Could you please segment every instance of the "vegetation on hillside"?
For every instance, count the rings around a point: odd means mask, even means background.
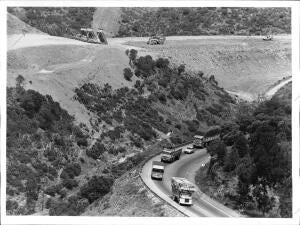
[[[86,207],[109,192],[115,179],[133,168],[161,148],[150,149],[145,145],[153,144],[172,129],[174,135],[169,139],[175,145],[191,139],[195,133],[203,133],[203,129],[213,124],[222,124],[224,120],[229,120],[235,103],[231,97],[211,79],[203,76],[196,77],[187,73],[183,65],[176,67],[171,66],[168,60],[160,58],[155,60],[150,56],[137,57],[137,52],[131,50],[128,54],[130,61],[128,69],[136,79],[134,88],[125,87],[113,90],[109,84],[102,86],[92,83],[86,83],[75,89],[74,99],[80,102],[95,116],[91,121],[92,129],[88,130],[84,124],[74,125],[74,119],[56,102],[48,95],[44,96],[33,90],[26,90],[22,87],[25,80],[21,75],[16,78],[16,87],[7,89],[8,102],[7,109],[7,213],[13,215],[24,215],[42,212],[51,215],[80,215]]]
[[[288,8],[239,8],[217,7],[185,8],[167,8],[123,8],[121,18],[118,36],[147,36],[155,34],[174,35],[258,35],[272,33],[291,33],[291,10]]]
[[[271,33],[291,33],[291,10],[288,8],[243,8],[209,7],[188,8],[184,7],[178,8],[121,8],[121,17],[119,31],[114,35],[119,37],[128,36],[147,36],[155,34],[175,35],[257,35]],[[87,7],[9,7],[8,12],[13,14],[26,23],[50,35],[65,36],[73,35],[79,32],[80,27],[91,27],[94,13],[97,8]]]
[[[21,7],[23,8],[15,7],[9,7],[8,12],[16,16],[20,19],[27,24],[40,30],[51,35],[60,36],[64,36],[73,35],[79,33],[80,27],[91,27],[92,22],[94,13],[96,9],[92,7]]]
[[[239,209],[252,216],[279,217],[292,217],[292,185],[291,160],[291,83],[280,89],[276,95],[271,99],[261,103],[255,107],[242,104],[238,107],[237,116],[235,120],[230,123],[221,126],[221,141],[218,141],[208,147],[208,151],[212,158],[208,166],[203,170],[199,170],[196,180],[202,190],[212,196],[236,209]]]
[[[114,90],[107,84],[102,87],[93,83],[86,83],[75,89],[75,99],[85,106],[90,111],[97,115],[97,119],[93,125],[95,130],[102,130],[101,137],[96,144],[103,147],[93,148],[89,150],[89,155],[95,159],[101,156],[100,149],[102,153],[106,151],[111,152],[116,155],[118,151],[129,148],[121,144],[121,149],[108,150],[113,148],[110,141],[116,142],[129,139],[129,144],[138,148],[142,147],[145,142],[154,140],[161,133],[167,134],[170,130],[174,131],[174,137],[170,138],[174,144],[178,144],[190,139],[197,132],[203,132],[204,127],[210,126],[213,124],[220,124],[224,121],[230,118],[231,107],[235,104],[234,100],[221,88],[216,85],[214,79],[201,76],[197,77],[191,75],[185,72],[184,64],[177,68],[172,67],[167,59],[159,58],[155,60],[149,55],[138,57],[136,50],[125,51],[130,59],[130,67],[126,68],[126,73],[130,74],[138,78],[132,90],[126,87]],[[174,113],[173,109],[181,104],[186,104],[191,117]]]
[[[79,160],[79,156],[88,144],[85,125],[77,126],[73,124],[73,118],[55,102],[50,95],[44,96],[33,90],[25,90],[23,87],[24,78],[19,75],[17,79],[17,87],[7,89],[7,201],[6,199],[7,213],[10,215],[27,215],[47,209],[50,215],[77,215],[81,213],[89,203],[95,199],[100,197],[109,192],[112,185],[113,179],[109,177],[101,176],[95,176],[91,180],[85,181],[77,178],[82,174],[81,168],[84,162]],[[97,190],[93,187],[99,183],[108,182],[103,189],[100,185]],[[79,182],[84,184],[78,188]]]

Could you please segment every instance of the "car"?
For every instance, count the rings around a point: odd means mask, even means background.
[[[186,154],[190,154],[194,153],[195,150],[194,149],[192,146],[188,146],[182,151]]]

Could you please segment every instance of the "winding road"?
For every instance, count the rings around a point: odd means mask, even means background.
[[[193,196],[193,206],[182,206],[175,202],[170,198],[171,192],[171,178],[176,176],[179,177],[184,177],[191,181],[191,182],[195,183],[195,180],[194,180],[196,172],[202,165],[208,163],[210,158],[208,152],[207,154],[206,149],[198,149],[195,153],[188,155],[182,154],[180,160],[174,162],[169,164],[166,164],[165,169],[164,178],[162,181],[152,180],[150,176],[152,167],[152,161],[160,161],[160,155],[154,157],[145,164],[143,168],[141,173],[141,177],[144,182],[147,186],[149,188],[162,199],[170,204],[187,216],[194,217],[241,217],[242,215],[228,208],[204,194],[198,189]]]

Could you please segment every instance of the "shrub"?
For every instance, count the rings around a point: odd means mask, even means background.
[[[139,57],[135,62],[136,69],[140,71],[140,75],[145,78],[149,76],[154,72],[155,62],[150,55],[145,55],[147,56],[142,57],[144,56]]]
[[[62,185],[66,188],[70,190],[73,189],[73,188],[78,186],[78,182],[77,181],[73,179],[67,178],[68,179],[64,179],[62,183]]]
[[[170,141],[175,145],[182,144],[183,142],[182,138],[178,136],[174,136],[176,137],[170,137]]]
[[[188,130],[193,133],[194,133],[198,130],[199,126],[199,122],[196,120],[193,120],[189,121],[184,121],[187,125]]]
[[[128,81],[131,81],[131,79],[133,75],[133,74],[130,68],[125,68],[123,71],[124,78]]]
[[[19,203],[13,200],[7,200],[6,203],[6,210],[9,211],[13,211],[17,209],[19,205],[17,204]]]
[[[87,149],[86,153],[87,155],[88,156],[94,159],[98,159],[106,150],[105,146],[100,142],[102,141],[97,140],[97,142],[91,147],[93,148]]]
[[[79,193],[81,197],[88,199],[89,203],[91,203],[93,202],[100,197],[104,196],[106,194],[110,191],[111,187],[113,184],[113,179],[109,177],[99,176],[93,176],[87,183],[82,186]]]
[[[181,130],[181,124],[176,124],[175,127],[176,128],[180,130]]]
[[[163,93],[159,93],[158,96],[159,101],[163,104],[165,104],[167,101],[166,97]]]
[[[185,70],[185,66],[186,65],[182,64],[178,67],[177,71],[178,69],[178,74],[181,75]]]
[[[165,58],[158,58],[156,61],[156,67],[159,68],[165,68],[169,66],[169,60]]]
[[[80,175],[81,171],[81,166],[77,163],[73,163],[66,165],[62,172],[60,176],[60,178],[65,179],[72,179],[76,176]]]

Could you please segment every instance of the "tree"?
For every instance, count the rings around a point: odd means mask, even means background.
[[[137,56],[137,52],[138,54],[137,50],[133,49],[132,48],[129,52],[128,57],[129,55],[129,65],[132,66],[132,63],[136,60]]]
[[[229,172],[233,171],[236,167],[238,162],[239,156],[237,150],[233,148],[226,156],[224,162],[224,171]]]
[[[208,146],[207,149],[208,153],[213,156],[216,155],[217,157],[217,161],[221,163],[222,165],[224,161],[224,157],[226,152],[226,144],[225,146],[224,142],[220,141],[217,141],[213,143]]]
[[[185,70],[185,66],[186,65],[182,64],[178,67],[177,71],[178,69],[178,75],[181,75]]]
[[[248,155],[249,150],[248,146],[248,142],[244,135],[238,135],[235,139],[234,146],[233,146],[237,151],[240,158],[243,158],[247,153]]]
[[[129,55],[129,51],[131,50],[127,49],[126,49],[125,53],[128,57]]]
[[[100,142],[102,141],[97,140],[97,142],[91,147],[93,148],[87,149],[86,153],[87,155],[88,156],[94,159],[98,159],[106,150],[105,146]]]
[[[104,196],[106,194],[110,191],[111,187],[113,184],[113,179],[109,177],[99,176],[93,176],[87,183],[82,186],[79,193],[81,197],[88,199],[89,203],[91,203],[100,197]]]
[[[24,84],[25,78],[21,75],[19,74],[17,78],[16,79],[16,87],[18,88],[22,88]]]
[[[274,197],[269,195],[268,191],[268,187],[266,184],[262,183],[261,183],[257,185],[256,185],[252,193],[253,196],[257,204],[258,209],[262,212],[264,216],[268,212],[275,206],[275,199]]]
[[[131,81],[131,79],[133,75],[133,74],[130,68],[125,68],[123,71],[124,78],[128,81]]]

